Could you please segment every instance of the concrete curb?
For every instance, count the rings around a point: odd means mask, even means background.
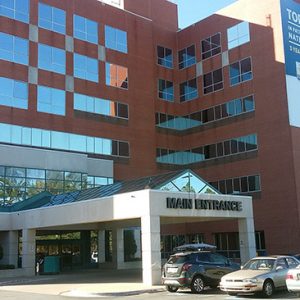
[[[69,297],[73,297],[92,298],[101,297],[105,296],[109,297],[118,296],[133,296],[142,294],[147,293],[151,294],[154,293],[158,293],[166,291],[164,288],[153,288],[153,289],[133,290],[133,291],[113,292],[99,292],[99,293],[76,290],[72,290],[67,292],[60,293],[61,296]]]

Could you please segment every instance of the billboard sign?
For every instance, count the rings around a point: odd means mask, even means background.
[[[290,125],[293,126],[300,127],[300,57],[300,3],[293,0],[280,0],[281,4],[281,12],[284,48],[285,58],[286,82],[289,113],[289,117]]]

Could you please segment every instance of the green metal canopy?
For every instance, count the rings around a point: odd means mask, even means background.
[[[41,207],[46,207],[93,199],[108,197],[119,194],[147,189],[159,190],[175,192],[203,193],[214,194],[221,194],[217,190],[192,171],[188,169],[186,170],[175,171],[164,174],[155,175],[132,180],[117,182],[113,184],[77,191],[55,195],[53,195],[48,192],[43,192],[19,203],[16,203],[8,207],[0,206],[0,211],[5,212],[9,212],[25,210]]]

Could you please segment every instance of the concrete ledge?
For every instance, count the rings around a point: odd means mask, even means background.
[[[0,277],[1,279],[8,278],[17,277],[21,277],[26,276],[26,271],[23,269],[9,269],[7,270],[1,270],[0,273]]]

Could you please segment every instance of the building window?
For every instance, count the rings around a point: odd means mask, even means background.
[[[114,179],[110,177],[103,177],[91,176],[85,173],[72,172],[68,171],[49,170],[43,169],[37,169],[18,167],[4,166],[0,166],[0,206],[8,206],[14,203],[21,201],[47,190],[53,194],[65,193],[98,186],[112,184]]]
[[[239,262],[240,258],[239,233],[235,232],[230,232],[228,233],[216,233],[214,234],[215,244],[217,247],[217,253],[221,254],[229,258],[238,262]]]
[[[0,123],[0,142],[11,144],[23,145],[62,150],[78,152],[91,153],[103,155],[122,157],[129,157],[129,143],[125,141],[113,140],[105,138],[81,135],[57,131],[53,131],[35,128],[25,127],[10,124]]]
[[[179,65],[179,69],[182,69],[190,66],[196,63],[195,48],[195,47],[196,46],[192,45],[179,51],[178,54]]]
[[[66,14],[64,10],[51,6],[41,3],[39,3],[39,11],[38,26],[49,30],[63,34],[65,34],[66,26]]]
[[[261,175],[252,175],[248,176],[238,177],[226,179],[213,182],[209,183],[223,194],[239,194],[257,192],[261,191],[260,176]]]
[[[22,22],[29,23],[29,0],[1,0],[0,3],[0,15],[17,20]]]
[[[73,19],[74,25],[74,37],[81,40],[96,44],[98,43],[98,26],[97,22],[91,20],[77,15],[74,15]]]
[[[173,58],[172,49],[166,48],[161,46],[157,46],[157,63],[162,66],[169,68],[173,68]]]
[[[230,65],[229,76],[230,74],[230,82],[231,86],[238,84],[242,82],[247,81],[252,79],[252,73],[251,58],[249,57],[239,61],[235,62],[231,64]]]
[[[121,103],[103,99],[101,99],[93,97],[75,93],[74,96],[74,109],[76,110],[108,116],[116,118],[119,118],[128,119],[128,105],[126,104]]]
[[[257,253],[258,256],[265,256],[266,254],[265,237],[264,231],[256,231],[255,234],[256,245]]]
[[[198,163],[212,159],[218,158],[222,158],[226,156],[230,156],[245,152],[249,152],[258,149],[257,140],[257,134],[251,134],[253,135],[244,136],[223,141],[213,144],[206,145],[191,149],[187,149],[182,151],[167,149],[157,149],[157,162],[161,163],[179,165],[185,165],[189,164]]]
[[[202,57],[202,59],[205,59],[221,53],[221,35],[222,34],[218,33],[205,39],[201,41]]]
[[[201,126],[209,122],[217,121],[225,118],[237,116],[246,113],[250,112],[255,110],[255,106],[253,94],[247,97],[235,99],[219,105],[211,107],[207,109],[195,112],[191,114],[183,116],[177,116],[169,115],[162,113],[156,113],[156,126],[180,131],[185,130],[192,128]]]
[[[52,114],[60,115],[64,116],[65,114],[65,103],[66,99],[65,95],[65,91],[44,86],[38,86],[37,105],[37,111]]]
[[[173,101],[174,99],[174,91],[173,82],[167,81],[168,80],[159,79],[158,82],[158,87],[159,91],[158,94],[159,98],[170,101]]]
[[[182,83],[180,85],[180,102],[182,102],[194,99],[198,97],[197,81],[196,78]]]
[[[61,74],[65,74],[66,66],[66,54],[65,50],[64,50],[46,45],[42,44],[38,44],[38,68],[53,72],[59,73]]]
[[[223,89],[223,76],[222,67],[221,69],[215,70],[209,73],[203,75],[203,82],[204,94],[208,94],[212,92],[214,92],[218,90]]]
[[[99,78],[98,71],[98,60],[93,58],[88,57],[80,54],[74,53],[74,77],[90,81],[97,82],[99,81],[98,76]]]
[[[105,47],[108,48],[125,53],[127,53],[127,34],[125,31],[118,29],[105,25]]]
[[[233,48],[237,47],[250,41],[250,36],[249,23],[247,22],[242,22],[232,27],[227,29],[228,48],[229,50]]]
[[[27,109],[28,107],[28,85],[27,83],[11,79],[2,77],[0,77],[0,105],[11,107],[13,107],[23,109]]]
[[[107,85],[124,89],[128,89],[128,69],[125,67],[109,63],[106,63],[106,85]]]
[[[21,64],[28,65],[28,40],[11,35],[4,33],[0,32],[0,59],[9,61]]]

